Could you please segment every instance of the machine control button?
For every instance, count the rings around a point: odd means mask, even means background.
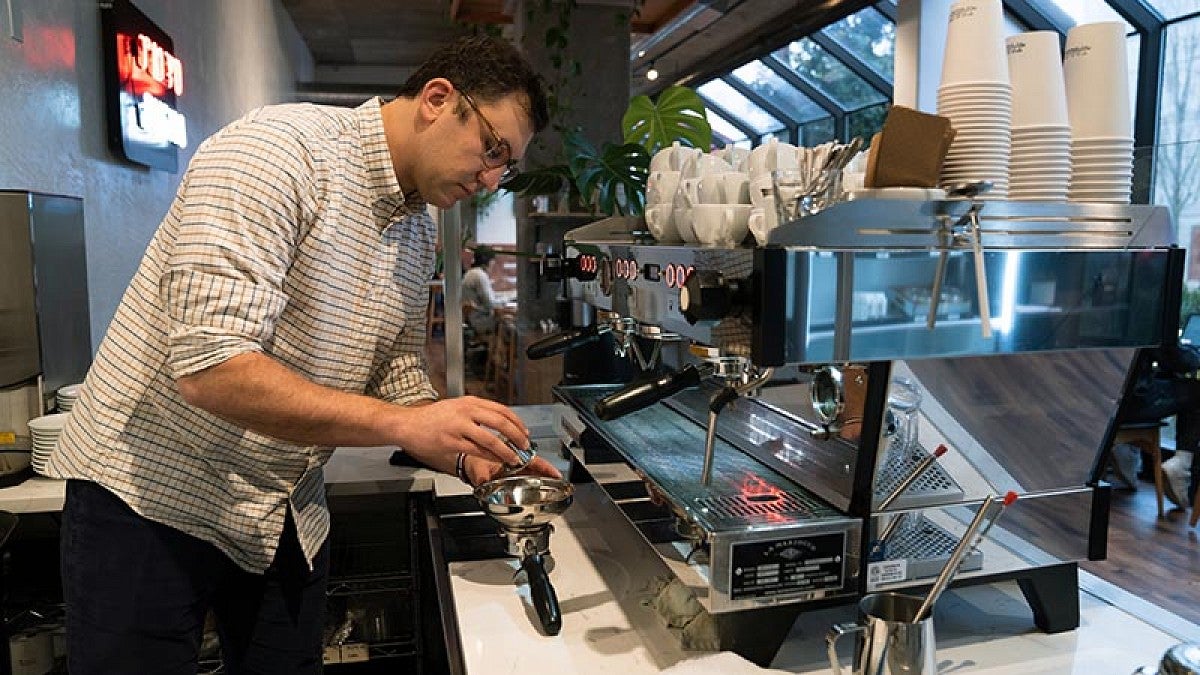
[[[653,263],[646,263],[642,268],[642,277],[651,282],[658,282],[660,278],[661,267],[657,264]]]

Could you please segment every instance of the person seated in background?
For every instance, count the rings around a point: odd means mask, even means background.
[[[477,336],[491,334],[495,329],[496,322],[494,309],[497,305],[493,291],[490,274],[491,266],[495,255],[487,249],[476,249],[471,256],[471,266],[463,276],[462,289],[462,300],[464,307],[464,320]]]
[[[1139,358],[1135,383],[1119,414],[1119,423],[1158,422],[1170,416],[1176,416],[1176,441],[1175,454],[1161,465],[1165,479],[1164,494],[1179,507],[1188,508],[1193,502],[1196,489],[1200,486],[1200,378],[1200,349],[1194,345],[1171,343],[1156,349],[1144,350]]]

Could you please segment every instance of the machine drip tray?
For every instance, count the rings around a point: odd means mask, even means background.
[[[893,503],[890,508],[897,509],[910,509],[961,502],[965,498],[965,493],[955,480],[938,464],[935,463],[924,471]],[[873,495],[875,504],[882,502],[902,480],[912,473],[919,463],[928,458],[931,453],[919,444],[898,462],[880,462]]]
[[[936,577],[941,571],[958,542],[958,538],[920,514],[910,512],[906,517],[906,522],[900,525],[890,539],[885,556],[887,560],[905,560],[907,573],[904,581]],[[981,569],[983,565],[983,553],[976,549],[964,557],[960,571],[971,571]]]

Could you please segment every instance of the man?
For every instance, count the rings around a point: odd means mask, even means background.
[[[496,303],[494,298],[490,275],[490,267],[495,255],[490,251],[483,248],[473,251],[471,266],[462,278],[462,299],[464,306],[470,306],[470,311],[465,317],[468,324],[479,336],[492,333],[495,327],[494,307]]]
[[[528,443],[528,431],[508,407],[470,396],[438,402],[423,367],[425,284],[433,269],[436,233],[425,204],[447,207],[484,187],[494,190],[548,120],[544,92],[527,62],[503,40],[471,37],[434,53],[387,105],[373,99],[355,110],[291,104],[258,109],[220,131],[198,150],[116,313],[48,468],[52,475],[69,479],[62,526],[62,561],[70,669],[75,675],[194,672],[205,616],[213,609],[228,673],[307,673],[320,671],[328,552],[322,468],[335,446],[397,445],[422,464],[478,484],[517,458],[497,434],[520,446]],[[558,476],[543,459],[531,471]]]

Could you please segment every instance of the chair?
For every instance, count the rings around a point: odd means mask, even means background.
[[[441,281],[431,281],[427,283],[428,291],[427,310],[426,314],[427,326],[427,340],[432,338],[436,327],[440,326],[444,335],[445,327],[445,317],[444,312],[439,312],[438,307],[442,305],[443,285]]]
[[[515,391],[517,330],[515,321],[510,318],[503,318],[497,324],[490,347],[484,377],[485,385],[493,390],[501,401],[507,404],[512,403]]]
[[[1189,526],[1194,528],[1200,520],[1200,489],[1196,489],[1192,507],[1192,512],[1189,521]]]
[[[1113,445],[1124,443],[1137,447],[1143,453],[1143,457],[1149,457],[1152,464],[1155,486],[1158,514],[1159,519],[1164,517],[1164,477],[1162,469],[1161,442],[1161,428],[1165,425],[1158,421],[1127,423],[1119,426],[1113,441]]]

